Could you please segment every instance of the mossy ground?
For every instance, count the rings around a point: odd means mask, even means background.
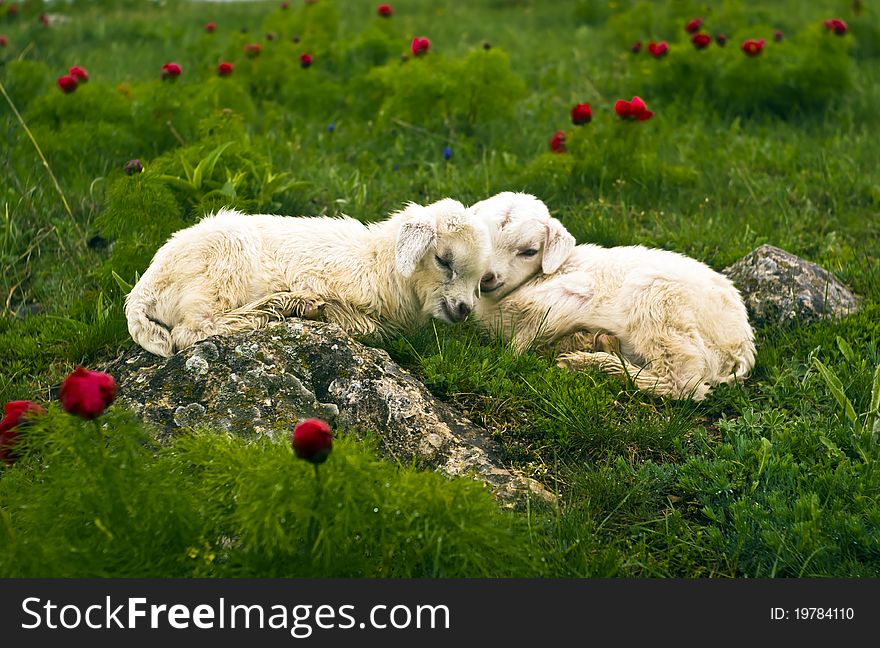
[[[311,473],[283,444],[246,445],[207,430],[161,450],[147,443],[142,427],[118,412],[99,429],[54,413],[34,430],[26,458],[0,476],[0,573],[5,575],[736,576],[880,576],[880,474],[870,398],[880,355],[880,149],[876,144],[880,95],[880,17],[867,3],[823,1],[615,3],[483,0],[440,7],[426,0],[400,1],[392,20],[379,19],[372,4],[322,2],[281,11],[276,3],[206,3],[76,2],[46,7],[60,16],[46,29],[39,24],[40,2],[28,2],[19,19],[0,18],[9,45],[0,50],[0,79],[37,140],[71,208],[68,213],[31,142],[5,101],[0,101],[0,211],[0,399],[52,400],[53,388],[76,363],[96,364],[129,343],[121,308],[124,293],[168,234],[220,205],[285,214],[346,214],[376,220],[410,200],[425,202],[452,195],[468,204],[502,190],[529,190],[545,200],[578,239],[608,245],[641,243],[681,251],[720,269],[764,242],[825,265],[863,297],[863,312],[840,322],[758,329],[758,366],[746,386],[720,389],[704,403],[660,401],[595,372],[573,375],[534,353],[518,357],[471,326],[432,325],[387,347],[435,392],[493,431],[511,461],[559,493],[559,508],[502,513],[478,486],[376,462],[369,448],[344,442],[325,467],[326,489],[316,505]],[[696,14],[730,38],[726,48],[693,49],[682,26]],[[645,123],[618,123],[613,103],[641,95],[656,115]],[[73,65],[85,66],[92,79],[68,96],[53,83]],[[632,40],[670,40],[667,58],[629,53]],[[413,35],[430,36],[433,48],[425,58],[401,60]],[[593,123],[571,127],[567,111],[583,100],[593,105]],[[768,39],[761,58],[746,58],[738,45],[750,36]],[[548,139],[558,128],[568,131],[568,154],[550,154]],[[159,81],[161,66],[174,59],[185,71],[174,84]],[[821,27],[827,17],[844,17],[851,30],[838,38]],[[143,160],[145,173],[126,177],[121,168],[131,157]],[[236,63],[234,75],[218,79],[214,68],[223,59]],[[247,42],[261,42],[263,54],[251,60],[241,50]],[[303,50],[315,55],[312,68],[298,66]]]

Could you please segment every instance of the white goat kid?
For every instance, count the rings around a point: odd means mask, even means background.
[[[727,278],[695,260],[673,252],[636,246],[608,248],[588,244],[577,246],[553,272],[534,275],[518,285],[505,281],[506,291],[499,295],[483,287],[484,297],[478,304],[476,316],[491,331],[510,338],[519,351],[533,344],[558,347],[558,365],[574,369],[595,367],[612,374],[629,376],[638,388],[674,398],[703,399],[713,386],[746,378],[755,361],[754,337],[740,294]],[[493,257],[485,278],[509,268],[523,249],[519,231],[547,227],[549,215],[544,204],[533,197],[506,193],[474,205],[473,211],[493,227]]]
[[[490,241],[487,226],[467,213],[462,204],[449,198],[425,207],[413,203],[383,222],[367,225],[350,218],[247,215],[224,209],[173,235],[157,252],[152,263],[128,295],[125,308],[130,335],[149,352],[166,357],[207,337],[262,327],[286,316],[317,317],[337,324],[355,336],[382,338],[419,326],[431,317],[450,322],[462,322],[474,307],[481,276],[488,264]]]

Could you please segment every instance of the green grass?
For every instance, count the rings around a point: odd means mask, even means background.
[[[68,213],[33,145],[4,100],[0,104],[0,304],[0,401],[27,398],[45,402],[75,363],[94,365],[130,345],[121,308],[124,293],[168,234],[222,204],[285,214],[339,214],[375,221],[410,200],[426,202],[452,195],[468,204],[502,190],[529,190],[544,200],[578,239],[607,245],[646,244],[683,252],[720,269],[765,242],[823,264],[862,296],[863,312],[839,322],[757,327],[758,365],[744,387],[722,388],[701,404],[657,400],[600,373],[570,374],[535,353],[518,357],[471,326],[432,325],[388,344],[388,351],[440,395],[492,432],[509,461],[559,494],[559,506],[501,512],[480,486],[378,462],[369,447],[343,442],[325,467],[325,492],[316,503],[312,476],[281,441],[249,445],[207,430],[155,449],[140,426],[117,411],[100,431],[55,414],[33,430],[27,458],[0,475],[4,575],[649,576],[880,576],[880,476],[870,400],[880,359],[880,152],[875,142],[880,123],[880,19],[875,9],[833,1],[617,3],[483,0],[440,7],[425,0],[400,1],[390,22],[375,17],[373,3],[320,3],[283,12],[273,3],[202,3],[78,2],[56,9],[70,19],[42,29],[37,2],[18,21],[0,20],[10,45],[0,51],[0,77],[46,157],[72,210]],[[727,48],[695,52],[682,27],[696,14],[730,37]],[[612,103],[642,95],[656,116],[645,124],[617,123]],[[72,64],[87,67],[92,80],[69,96],[52,85]],[[628,51],[631,41],[670,40],[672,53],[660,62]],[[412,35],[429,35],[433,47],[425,59],[401,61]],[[737,45],[750,36],[769,38],[761,59],[745,59]],[[573,128],[567,112],[582,100],[593,105],[593,123]],[[184,74],[174,85],[159,81],[160,66],[171,59],[183,65]],[[568,131],[568,154],[549,154],[548,139],[558,128]],[[823,32],[822,20],[840,16],[851,26],[843,39]],[[224,58],[237,64],[231,79],[217,79],[213,67]],[[125,177],[121,166],[132,157],[144,161],[145,174]],[[245,59],[241,46],[252,41],[264,45],[259,59]],[[296,62],[301,50],[316,55],[309,71]],[[191,173],[210,154],[201,181]],[[786,33],[781,44],[768,37],[776,28]],[[217,34],[205,35],[202,26],[217,21]]]

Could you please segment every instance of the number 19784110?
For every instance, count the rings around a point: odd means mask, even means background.
[[[797,607],[794,610],[794,620],[852,620],[854,617],[854,608]],[[776,607],[771,609],[771,619],[776,620],[783,620],[792,618],[787,609]]]

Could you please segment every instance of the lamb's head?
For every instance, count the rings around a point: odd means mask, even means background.
[[[554,273],[572,252],[576,242],[574,238],[559,221],[551,216],[545,204],[534,196],[522,193],[504,192],[477,203],[468,209],[475,217],[489,226],[492,242],[490,261],[481,280],[481,291],[484,298],[499,300],[539,273]]]
[[[445,199],[427,206],[411,204],[399,215],[402,221],[396,240],[396,269],[409,282],[421,303],[423,314],[448,322],[462,322],[473,309],[478,293],[480,281],[488,264],[491,242],[488,228],[484,223],[470,215],[460,202],[450,199]]]

